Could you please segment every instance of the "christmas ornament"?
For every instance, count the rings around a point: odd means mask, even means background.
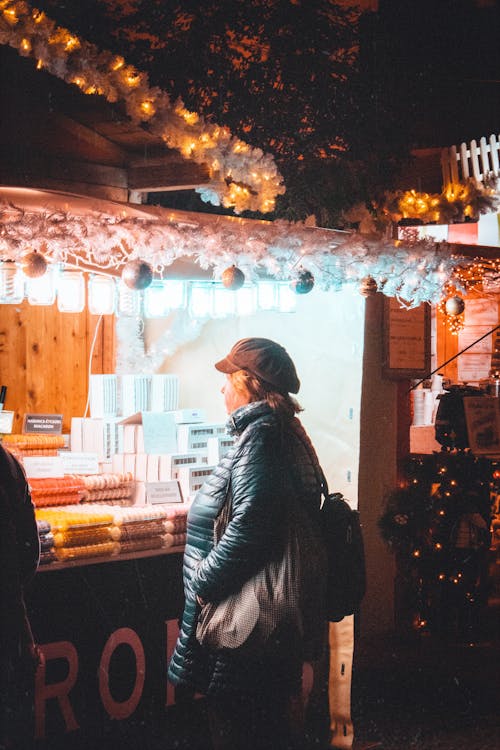
[[[243,272],[237,267],[234,265],[225,270],[221,275],[221,279],[224,286],[228,289],[232,290],[236,290],[240,289],[243,285],[245,281],[245,276]]]
[[[447,314],[453,316],[457,316],[464,312],[465,306],[464,300],[460,296],[455,296],[448,299],[445,304],[445,309]]]
[[[359,285],[359,291],[362,296],[367,297],[374,295],[378,290],[378,286],[376,281],[371,276],[367,276],[362,278]]]
[[[298,274],[297,278],[291,282],[290,287],[298,294],[306,294],[310,292],[314,286],[314,277],[309,271],[305,270],[301,270]]]
[[[121,278],[125,285],[131,289],[136,290],[143,290],[150,286],[153,278],[153,272],[151,266],[146,262],[140,259],[136,259],[126,263],[122,271]]]
[[[44,275],[47,269],[47,262],[44,256],[39,251],[32,251],[21,257],[21,267],[24,275],[30,278],[37,278]]]

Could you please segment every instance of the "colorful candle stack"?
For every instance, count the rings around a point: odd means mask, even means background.
[[[54,539],[54,548],[56,559],[62,561],[82,558],[109,556],[115,552],[115,543],[112,539],[111,532],[113,521],[113,514],[105,508],[94,506],[86,508],[79,506],[68,506],[64,508],[45,508],[36,510],[37,521],[45,521],[50,524]]]
[[[153,549],[159,549],[167,546],[166,524],[168,513],[165,507],[155,506],[146,507],[112,508],[114,512],[114,525],[112,529],[112,537],[116,542],[116,553],[121,554]]]
[[[128,501],[132,501],[135,485],[133,474],[129,472],[124,474],[110,473],[83,476],[74,475],[77,480],[83,482],[85,489],[85,493],[83,499],[85,503],[99,502],[124,504]]]
[[[184,546],[186,541],[187,507],[176,507],[178,506],[169,509],[167,513],[167,520],[165,526],[167,534],[166,546],[173,547]]]
[[[20,458],[32,456],[57,456],[60,450],[65,447],[65,441],[64,436],[60,435],[32,434],[5,434],[2,439],[2,445],[17,457]]]
[[[63,476],[61,477],[48,477],[38,478],[32,477],[28,480],[30,488],[32,500],[36,508],[79,504],[85,495],[86,488],[82,477],[74,476]]]
[[[52,532],[50,523],[45,520],[37,520],[37,525],[40,544],[40,564],[46,564],[54,561],[56,558],[54,550],[54,537]]]

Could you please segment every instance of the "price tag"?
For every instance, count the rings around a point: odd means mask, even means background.
[[[170,481],[156,482],[146,482],[146,504],[152,504],[177,503],[182,503],[183,501],[179,483],[177,480],[168,480]]]
[[[14,416],[14,412],[12,411],[0,410],[0,434],[4,434],[11,433],[12,431]]]
[[[58,452],[62,462],[64,474],[94,475],[99,473],[99,467],[97,454],[89,453],[84,453],[65,451]]]
[[[28,478],[32,478],[63,477],[63,468],[61,458],[58,456],[51,457],[43,456],[25,457],[23,459],[23,465]]]

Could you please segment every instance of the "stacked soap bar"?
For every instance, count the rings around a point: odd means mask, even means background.
[[[2,445],[13,454],[20,458],[32,456],[57,456],[59,451],[66,446],[64,436],[60,435],[32,434],[5,434],[2,439]]]
[[[121,506],[102,503],[95,503],[91,505],[77,505],[60,508],[40,508],[36,510],[37,524],[51,534],[53,541],[53,554],[56,560],[64,561],[82,558],[117,555],[142,551],[181,546],[185,544],[187,509],[166,505],[157,505],[153,507]]]
[[[54,561],[56,558],[54,550],[54,537],[52,532],[50,522],[43,520],[37,520],[38,535],[40,542],[40,564],[46,564]]]
[[[88,503],[95,502],[104,502],[131,501],[134,493],[135,485],[134,479],[132,473],[114,473],[83,476],[77,478],[82,480],[85,487],[85,494],[82,501]]]
[[[46,477],[38,478],[32,477],[28,479],[32,500],[36,508],[51,506],[73,505],[82,501],[86,492],[86,488],[82,477],[68,475],[60,477]]]
[[[61,508],[48,508],[36,509],[36,517],[38,522],[45,521],[50,525],[54,540],[54,551],[57,560],[67,560],[112,555],[115,551],[114,543],[111,537],[111,529],[113,521],[113,514],[106,509],[93,506],[86,508],[78,505]]]
[[[185,536],[181,539],[178,533],[185,527],[186,511],[182,514],[177,510],[168,505],[157,505],[144,507],[114,508],[114,525],[112,531],[112,536],[116,541],[118,554],[165,547],[178,546],[185,543]],[[183,524],[180,520],[184,516]]]

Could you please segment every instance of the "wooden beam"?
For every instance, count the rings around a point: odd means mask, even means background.
[[[207,184],[210,180],[210,174],[207,165],[200,165],[193,162],[175,161],[169,159],[160,164],[152,165],[148,163],[142,166],[131,166],[128,171],[128,182],[129,190],[141,192],[155,192],[182,189],[192,189]]]

